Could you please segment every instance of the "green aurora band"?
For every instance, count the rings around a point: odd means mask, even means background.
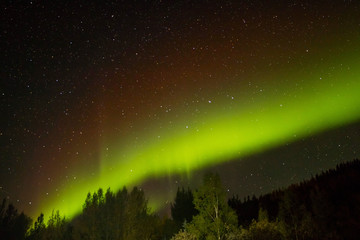
[[[157,140],[144,142],[143,145],[131,147],[112,152],[108,159],[101,159],[101,168],[98,176],[76,185],[74,183],[59,190],[59,196],[42,203],[37,213],[43,212],[48,217],[53,209],[57,209],[67,217],[71,218],[81,212],[83,203],[87,193],[95,191],[99,188],[117,190],[125,186],[132,186],[154,177],[162,177],[175,174],[185,174],[198,169],[234,159],[254,154],[328,130],[358,121],[360,117],[360,74],[358,61],[354,61],[350,64],[339,68],[330,75],[319,79],[320,74],[302,74],[298,76],[291,75],[291,82],[276,86],[277,91],[264,93],[266,97],[254,98],[251,104],[242,104],[242,106],[234,106],[231,111],[225,109],[220,103],[216,108],[208,109],[206,117],[179,121],[174,131],[161,133],[161,139],[151,138]],[[302,82],[301,87],[295,87],[295,82]],[[107,161],[111,161],[111,172],[108,166]],[[191,124],[186,128],[186,122]]]

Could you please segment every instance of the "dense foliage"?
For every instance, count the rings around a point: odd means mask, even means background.
[[[25,235],[31,224],[31,219],[28,217],[23,213],[19,214],[15,207],[11,204],[7,204],[7,203],[6,199],[3,199],[2,203],[0,206],[0,239],[24,239]]]
[[[42,213],[30,228],[32,220],[23,213],[19,214],[15,207],[4,199],[0,207],[0,239],[57,240],[76,240],[80,239],[97,240],[119,240],[123,239],[130,240],[163,240],[167,239],[178,240],[210,240],[295,239],[357,239],[360,234],[360,161],[355,160],[351,162],[338,165],[335,170],[330,170],[307,181],[258,197],[248,197],[242,200],[235,196],[226,202],[226,195],[218,175],[214,174],[205,174],[203,185],[197,190],[193,192],[189,189],[179,188],[171,209],[172,218],[161,218],[149,210],[144,192],[136,187],[130,192],[125,188],[115,193],[109,189],[105,192],[101,189],[94,193],[87,195],[81,215],[70,221],[61,216],[59,212],[53,212],[46,222]]]
[[[236,197],[229,200],[228,203],[237,213],[239,225],[246,227],[255,219],[260,209],[264,209],[268,214],[270,221],[275,222],[283,229],[283,234],[286,239],[357,239],[360,233],[360,160],[354,160],[354,161],[338,165],[335,169],[329,170],[308,180],[301,183],[292,185],[284,190],[279,190],[263,196],[248,198],[243,201]]]

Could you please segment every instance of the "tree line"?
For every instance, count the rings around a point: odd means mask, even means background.
[[[360,233],[360,160],[355,160],[351,162],[341,164],[336,167],[310,179],[259,197],[248,197],[242,200],[237,196],[227,199],[226,193],[217,174],[208,173],[204,175],[203,184],[196,190],[179,188],[171,208],[171,217],[161,217],[150,210],[144,191],[136,187],[129,191],[126,187],[115,193],[108,188],[105,192],[102,188],[93,193],[88,193],[81,214],[73,219],[67,219],[57,211],[53,212],[46,222],[42,213],[33,224],[31,219],[23,213],[18,213],[15,207],[4,199],[0,207],[0,239],[55,240],[76,240],[80,239],[93,240],[148,240],[152,239],[159,240],[171,239],[176,240],[217,240],[284,239],[357,239]]]

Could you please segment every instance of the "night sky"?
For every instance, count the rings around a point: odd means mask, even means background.
[[[340,163],[360,157],[360,2],[348,0],[318,1],[267,1],[104,1],[101,5],[87,1],[30,1],[1,3],[1,31],[0,106],[1,114],[0,137],[0,198],[6,197],[19,209],[34,218],[41,212],[48,214],[55,208],[70,217],[79,212],[88,192],[100,188],[117,190],[123,186],[142,186],[154,210],[168,209],[179,185],[194,188],[200,185],[203,173],[207,171],[218,172],[230,196],[238,194],[241,198],[253,194],[259,195],[309,178]]]

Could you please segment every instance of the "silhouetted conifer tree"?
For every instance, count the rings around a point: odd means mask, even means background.
[[[1,205],[0,206],[0,239],[6,239],[13,240],[11,239],[17,240],[24,239],[27,232],[31,224],[31,219],[23,213],[18,214],[18,212],[16,208],[11,204],[7,204],[7,202],[5,198],[4,198]]]
[[[184,222],[190,223],[192,219],[198,212],[195,208],[195,206],[193,202],[194,199],[192,191],[188,188],[186,191],[184,188],[178,188],[176,196],[174,202],[171,206],[171,215],[173,219],[177,225],[179,227],[183,226]]]

